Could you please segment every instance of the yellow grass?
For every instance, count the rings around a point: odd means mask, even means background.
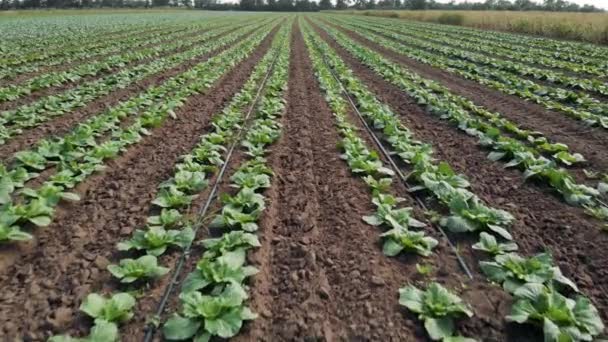
[[[608,44],[608,13],[583,13],[561,12],[543,12],[535,11],[527,12],[505,11],[450,11],[436,10],[420,11],[398,10],[372,10],[360,11],[351,10],[347,11],[333,11],[333,13],[345,13],[363,15],[388,17],[465,26],[493,30],[536,35],[554,38],[575,40],[603,44]]]

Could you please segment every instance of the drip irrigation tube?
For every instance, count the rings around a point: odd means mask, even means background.
[[[411,188],[407,181],[406,176],[401,171],[388,150],[384,146],[381,141],[376,135],[361,114],[352,98],[342,83],[336,75],[333,69],[327,60],[324,51],[319,50],[324,62],[335,80],[339,84],[343,94],[346,98],[354,111],[363,125],[367,132],[383,155],[388,161],[392,169],[399,177],[401,181],[407,189]],[[449,245],[456,257],[461,267],[469,278],[473,280],[473,276],[468,266],[448,236],[443,228],[436,224],[432,223],[430,224],[437,229],[447,241]],[[428,209],[422,200],[417,196],[409,194],[424,210],[428,212]]]
[[[197,214],[197,219],[193,226],[194,236],[202,226],[206,215],[212,203],[217,197],[217,193],[223,177],[227,170],[231,158],[245,130],[246,124],[244,124],[239,130],[226,155],[224,164],[220,170],[209,195],[205,203]],[[160,302],[155,313],[155,317],[160,317],[164,310],[170,296],[174,288],[178,283],[178,278],[180,275],[185,262],[189,258],[192,245],[192,241],[184,250],[176,266],[170,282],[166,287]],[[280,54],[281,49],[278,50],[262,81],[254,99],[249,108],[243,122],[247,122],[259,102],[260,96],[266,85],[268,79],[274,68]],[[154,336],[157,326],[155,323],[150,323],[144,328],[146,332],[143,342],[150,342]]]

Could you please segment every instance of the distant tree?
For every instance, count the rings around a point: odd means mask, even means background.
[[[416,10],[423,10],[427,8],[427,1],[425,0],[410,0],[408,1],[409,5],[409,9]]]
[[[376,7],[376,3],[375,0],[368,0],[366,4],[365,3],[365,8],[368,9],[374,9]]]
[[[347,4],[346,0],[337,0],[336,5],[336,9],[341,10],[346,9],[348,8],[348,4]]]
[[[323,10],[327,10],[333,8],[333,6],[331,0],[321,0],[319,4],[320,9]]]

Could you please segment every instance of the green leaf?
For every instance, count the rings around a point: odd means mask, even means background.
[[[183,340],[188,339],[193,337],[202,325],[202,321],[197,320],[189,318],[185,318],[178,315],[175,315],[169,318],[163,327],[163,333],[165,338],[169,340]]]
[[[429,318],[425,319],[424,325],[427,332],[432,340],[441,340],[452,335],[454,330],[454,323],[452,319],[448,317],[438,318],[439,319]]]

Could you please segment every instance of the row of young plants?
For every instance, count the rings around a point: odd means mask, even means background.
[[[570,153],[568,145],[557,142],[551,142],[540,132],[523,129],[513,122],[503,117],[498,112],[492,112],[476,105],[471,101],[464,97],[452,94],[450,90],[437,82],[423,78],[412,72],[408,72],[407,75],[412,81],[420,84],[432,90],[431,94],[431,98],[443,98],[444,100],[456,103],[473,115],[470,119],[477,121],[474,123],[469,123],[468,126],[472,126],[480,130],[493,137],[500,138],[500,131],[532,147],[521,144],[522,152],[527,152],[537,155],[542,155],[554,160],[559,163],[568,166],[585,161],[584,156],[579,153]],[[419,104],[426,104],[429,98],[418,97]],[[509,143],[512,139],[507,138],[504,142]]]
[[[558,59],[586,65],[593,65],[605,70],[608,66],[606,62],[605,56],[608,51],[604,46],[578,42],[534,37],[518,34],[514,34],[445,25],[441,25],[421,23],[416,23],[421,27],[433,30],[438,30],[444,32],[452,32],[458,34],[459,36],[479,38],[490,43],[497,43],[504,47],[515,49],[519,51],[529,51],[533,53],[541,54]]]
[[[127,36],[162,30],[180,25],[196,25],[202,21],[211,20],[218,17],[204,14],[187,13],[177,16],[173,13],[155,13],[147,16],[135,15],[91,15],[84,20],[75,16],[49,16],[45,17],[35,16],[24,16],[9,18],[0,23],[0,28],[4,34],[3,39],[0,43],[0,51],[3,55],[0,59],[0,65],[6,62],[28,58],[25,62],[35,61],[65,54],[81,48],[94,48],[101,43],[111,43],[112,39],[121,39]]]
[[[254,113],[254,118],[241,144],[243,151],[247,158],[231,177],[231,187],[235,188],[234,194],[226,193],[221,194],[222,208],[209,225],[210,232],[216,232],[220,236],[203,239],[200,243],[206,251],[197,262],[196,267],[184,280],[179,297],[182,305],[179,315],[175,312],[162,327],[165,340],[182,340],[207,341],[216,337],[229,338],[238,334],[245,320],[253,320],[258,316],[247,307],[246,302],[249,296],[246,283],[249,277],[259,272],[256,268],[248,264],[246,256],[248,250],[261,246],[255,233],[258,229],[257,222],[266,206],[266,200],[262,192],[270,186],[273,174],[265,158],[269,146],[279,139],[282,127],[279,121],[285,107],[284,98],[287,87],[290,47],[289,41],[291,24],[284,25],[280,50],[276,64]]]
[[[523,129],[513,122],[503,117],[498,112],[492,112],[476,105],[471,101],[464,97],[455,95],[446,87],[437,82],[422,78],[417,74],[408,70],[403,70],[403,74],[407,76],[412,81],[420,84],[432,90],[431,95],[442,97],[447,101],[454,102],[461,106],[466,110],[470,112],[477,121],[476,123],[469,123],[468,126],[473,126],[480,130],[484,131],[491,136],[497,136],[499,130],[526,144],[532,145],[531,148],[527,148],[522,144],[522,151],[528,152],[537,155],[542,155],[559,163],[568,166],[585,161],[584,156],[579,153],[571,153],[567,145],[559,142],[550,142],[541,132]],[[426,104],[428,99],[418,97],[419,104]],[[508,138],[505,143],[509,142]]]
[[[438,25],[421,25],[417,22],[401,21],[397,22],[391,21],[384,21],[382,24],[375,20],[365,18],[359,20],[372,24],[381,24],[390,29],[400,33],[406,34],[410,32],[430,34],[437,38],[442,37],[451,38],[450,44],[457,42],[458,46],[466,45],[467,47],[480,52],[515,60],[533,65],[540,65],[548,68],[561,69],[568,72],[577,73],[583,73],[600,77],[605,77],[608,73],[608,64],[606,61],[597,59],[588,59],[577,54],[570,58],[566,55],[532,47],[508,43],[503,43],[469,35],[464,35],[456,30]]]
[[[560,193],[568,204],[587,208],[589,213],[599,218],[604,219],[608,217],[608,209],[601,204],[601,197],[605,195],[607,185],[601,181],[597,185],[597,189],[577,182],[567,170],[558,166],[555,161],[531,152],[524,144],[514,139],[503,136],[494,129],[473,117],[468,110],[452,97],[442,97],[437,95],[435,84],[425,80],[383,57],[379,53],[355,43],[345,35],[335,29],[321,23],[321,27],[341,46],[388,81],[402,89],[415,99],[431,113],[456,124],[458,128],[470,135],[478,138],[481,145],[493,151],[487,157],[493,161],[506,160],[506,167],[516,167],[522,171],[525,179],[536,179],[544,182]]]
[[[136,32],[126,37],[114,37],[111,39],[98,39],[99,43],[93,46],[81,47],[76,52],[64,53],[66,54],[46,58],[33,63],[23,63],[19,65],[0,66],[0,80],[12,79],[21,74],[39,71],[40,68],[72,63],[79,60],[90,59],[100,56],[114,53],[123,52],[128,49],[131,50],[148,45],[160,43],[172,39],[180,39],[188,35],[221,23],[214,23],[210,21],[201,24],[184,26],[180,25],[175,25],[171,27],[167,27],[163,30],[155,30],[151,32],[144,32],[140,34]]]
[[[250,55],[270,32],[273,24],[268,24],[246,40],[238,43],[157,87],[150,88],[147,92],[114,108],[84,124],[78,126],[75,131],[62,138],[58,138],[43,140],[35,150],[18,152],[16,166],[8,170],[4,166],[0,171],[1,180],[0,195],[0,241],[7,242],[27,239],[32,237],[20,229],[29,223],[39,226],[45,226],[51,223],[55,207],[61,199],[78,199],[77,195],[66,192],[95,172],[101,169],[108,160],[116,158],[130,146],[137,143],[149,133],[148,129],[161,126],[168,117],[176,117],[175,110],[183,105],[188,97],[195,94],[207,92],[218,79]],[[56,171],[36,189],[24,188],[25,182],[38,176],[37,170],[43,170],[48,165],[55,165]],[[236,41],[237,36],[231,39],[227,36],[212,43],[208,48],[213,50]],[[125,128],[121,127],[121,120],[129,116],[134,116],[133,122]],[[111,132],[110,137],[101,143],[94,140],[107,131]]]
[[[18,67],[24,64],[37,62],[56,57],[60,57],[69,54],[81,52],[87,49],[94,49],[111,43],[113,39],[122,39],[133,35],[144,34],[155,29],[150,27],[136,25],[125,33],[124,28],[112,29],[104,28],[92,29],[81,34],[71,31],[69,35],[64,33],[58,36],[39,39],[21,40],[10,41],[10,39],[4,40],[0,46],[0,50],[2,53],[2,58],[0,58],[0,70],[4,71],[12,67]],[[165,29],[171,26],[164,26]]]
[[[373,215],[363,217],[364,222],[386,230],[380,235],[383,240],[383,253],[391,258],[402,253],[413,253],[423,256],[431,256],[433,248],[438,245],[438,240],[426,235],[423,229],[426,224],[414,218],[410,207],[397,207],[404,199],[392,195],[390,190],[394,171],[384,166],[376,151],[370,150],[365,142],[358,134],[358,129],[348,121],[348,103],[342,96],[342,88],[324,61],[323,53],[316,49],[321,48],[311,36],[310,27],[305,27],[304,36],[317,78],[336,121],[337,128],[342,138],[340,146],[344,152],[341,157],[345,160],[352,172],[363,179],[372,193],[372,202],[377,208]],[[422,291],[411,284],[399,290],[400,296],[399,302],[417,314],[424,323],[425,328],[431,339],[455,342],[475,341],[461,336],[454,336],[455,332],[454,320],[462,315],[473,317],[473,311],[463,302],[461,298],[436,282],[432,282]]]
[[[423,51],[400,43],[394,40],[384,38],[379,35],[373,33],[365,37],[381,46],[415,60],[447,71],[510,95],[515,95],[541,105],[550,110],[560,111],[571,117],[591,125],[598,125],[604,128],[608,128],[608,105],[597,99],[593,98],[586,94],[564,89],[540,85],[529,80],[520,78],[494,68],[485,67],[464,61],[452,59]]]
[[[386,26],[381,24],[375,25],[363,24],[350,20],[345,22],[364,31],[361,32],[372,32],[392,38],[416,49],[421,49],[427,52],[439,54],[449,58],[454,58],[491,68],[501,70],[514,75],[532,78],[542,81],[553,83],[557,86],[562,86],[595,94],[608,95],[608,86],[604,81],[596,79],[590,79],[578,76],[571,76],[562,72],[526,65],[518,61],[501,59],[484,55],[488,53],[495,54],[491,48],[450,38],[421,31],[407,31],[403,33],[396,33]],[[532,61],[536,59],[529,57]]]
[[[0,102],[12,101],[30,93],[38,90],[71,82],[75,82],[86,76],[97,76],[107,72],[111,72],[118,67],[123,67],[130,63],[146,60],[178,49],[187,48],[200,42],[200,36],[195,36],[187,39],[179,40],[166,44],[162,44],[146,48],[140,50],[128,51],[118,55],[113,55],[91,63],[80,64],[68,70],[45,73],[34,77],[21,84],[10,85],[0,88]]]
[[[588,298],[577,294],[578,290],[575,284],[563,275],[558,266],[554,265],[550,253],[544,253],[528,257],[515,253],[518,248],[507,229],[514,219],[511,213],[485,205],[469,188],[469,183],[463,175],[456,174],[445,161],[437,163],[433,157],[431,146],[415,139],[412,133],[399,120],[389,107],[380,102],[352,72],[329,45],[314,34],[311,43],[324,53],[327,62],[355,101],[365,119],[378,131],[393,153],[412,169],[408,178],[418,184],[410,191],[423,191],[433,196],[450,214],[439,219],[439,224],[454,233],[480,233],[480,241],[472,247],[487,253],[489,260],[480,262],[481,271],[492,281],[499,284],[514,297],[515,301],[506,320],[510,322],[535,324],[542,327],[546,341],[590,341],[603,331],[604,327],[597,310]],[[424,292],[410,288],[401,292],[401,301],[413,311],[425,318],[425,313],[437,310],[444,313],[455,307],[448,297],[436,305],[430,301],[437,297],[432,293],[444,293],[440,289]],[[427,328],[441,329],[452,325],[447,321],[432,321]],[[456,309],[460,314],[468,312]],[[569,297],[575,292],[574,298]]]
[[[123,284],[129,286],[129,292],[120,292],[106,296],[95,293],[89,294],[83,302],[80,309],[95,321],[88,338],[75,338],[65,335],[51,337],[50,342],[100,341],[110,342],[119,340],[119,324],[125,323],[134,315],[132,311],[136,304],[136,298],[129,293],[169,273],[170,268],[159,266],[158,258],[172,249],[185,250],[190,248],[196,234],[192,227],[197,219],[193,206],[195,199],[209,186],[209,181],[224,163],[224,155],[230,143],[236,138],[238,129],[245,123],[244,111],[251,105],[268,69],[285,38],[284,28],[274,39],[271,48],[260,61],[241,90],[221,112],[213,117],[211,132],[202,135],[200,142],[187,154],[183,155],[175,166],[173,176],[158,186],[159,190],[156,197],[152,202],[151,214],[147,219],[147,226],[142,230],[136,230],[130,239],[117,244],[117,250],[130,253],[116,264],[108,265],[108,271]],[[240,234],[241,241],[248,241],[255,245],[259,243],[254,234]],[[219,240],[215,245],[220,249],[222,245]],[[238,236],[233,234],[233,241]]]
[[[125,69],[97,80],[87,82],[59,94],[44,97],[32,103],[21,106],[13,110],[2,112],[0,116],[0,145],[4,144],[12,138],[21,134],[24,129],[35,127],[53,118],[67,114],[85,106],[89,103],[118,89],[124,88],[147,77],[175,67],[187,61],[202,55],[210,51],[204,43],[212,37],[216,37],[231,31],[237,27],[229,26],[216,29],[210,29],[195,40],[190,42],[193,48],[182,52],[155,59],[148,63],[137,65],[131,68]],[[235,32],[235,34],[243,34],[252,28],[248,25]]]

